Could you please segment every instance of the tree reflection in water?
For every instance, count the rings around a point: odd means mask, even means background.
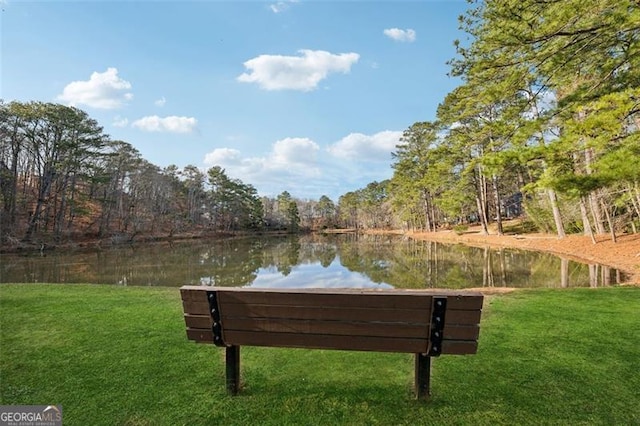
[[[617,270],[599,265],[587,265],[546,253],[507,249],[480,248],[415,240],[393,235],[360,235],[354,234],[318,235],[243,238],[137,245],[90,252],[50,252],[47,256],[3,255],[0,267],[0,282],[100,283],[124,285],[177,286],[186,284],[199,285],[277,287],[348,287],[447,288],[496,287],[593,287],[620,283],[625,277]]]

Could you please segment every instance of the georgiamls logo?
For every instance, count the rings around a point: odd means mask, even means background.
[[[25,425],[38,426],[53,426],[62,425],[62,407],[51,405],[18,405],[10,406],[0,405],[0,425],[13,426]]]

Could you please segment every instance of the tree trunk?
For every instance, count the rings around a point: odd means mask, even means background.
[[[613,221],[610,213],[608,208],[604,205],[604,200],[601,200],[602,204],[603,204],[602,207],[605,213],[607,222],[610,230],[611,239],[615,244],[617,241],[617,239],[616,235]]]
[[[559,208],[557,204],[557,197],[555,192],[552,188],[547,190],[552,210],[558,238],[562,238],[566,237],[566,235],[563,224],[561,214]]]
[[[634,192],[630,186],[627,190],[636,215],[640,220],[640,193],[636,187]],[[633,217],[633,213],[630,220],[634,235],[637,232],[635,224]]]
[[[501,197],[499,192],[498,181],[497,176],[493,175],[492,178],[492,184],[494,195],[494,199],[496,207],[496,213],[497,231],[498,235],[504,235],[501,212]]]
[[[593,233],[588,215],[586,206],[585,197],[580,197],[580,202],[579,202],[582,220],[583,222],[583,229],[584,235],[590,236],[592,243],[596,245],[596,240]]]
[[[70,189],[70,194],[69,211],[67,223],[65,229],[70,233],[72,232],[77,214],[76,204],[77,182],[77,175],[74,173],[71,180]]]
[[[594,226],[597,234],[605,234],[606,232],[605,228],[603,224],[604,222],[602,212],[600,208],[600,191],[596,190],[596,191],[590,193],[588,197],[589,205],[593,216],[594,222]],[[592,168],[591,166],[593,162],[594,153],[592,148],[584,148],[585,166],[586,172],[588,175],[592,174]]]
[[[68,201],[67,200],[67,191],[68,183],[70,178],[69,174],[65,175],[65,176],[60,188],[57,192],[60,196],[60,201],[59,205],[56,205],[53,213],[54,215],[54,238],[59,241],[63,231]]]
[[[483,235],[488,235],[488,226],[484,207],[479,197],[477,195],[476,198],[476,202],[478,213],[480,219],[482,230]]]
[[[63,191],[60,197],[60,202],[54,211],[54,227],[53,225],[54,233],[54,239],[59,243],[62,233],[65,213],[67,206],[66,191]]]
[[[22,240],[26,242],[30,241],[37,226],[46,200],[48,198],[54,175],[53,171],[47,168],[41,180],[40,188],[38,192],[38,198],[34,212],[29,221],[27,230]]]
[[[423,206],[423,215],[425,219],[426,223],[425,223],[427,231],[431,233],[431,221],[429,205],[429,194],[427,190],[423,190],[422,192]]]
[[[6,172],[9,172],[7,179],[2,181],[3,191],[4,193],[4,185],[7,185],[6,189],[5,210],[8,215],[7,225],[12,228],[16,221],[17,202],[18,180],[18,164],[22,148],[21,137],[19,140],[19,134],[20,128],[16,122],[13,127],[9,137],[11,146],[11,156],[10,173],[7,165],[2,166],[7,168]]]
[[[434,203],[432,202],[430,206],[430,209],[432,221],[432,232],[437,232],[438,220],[436,220],[436,209]]]
[[[3,221],[7,226],[10,229],[15,222],[15,200],[17,181],[16,177],[10,170],[6,163],[0,159],[0,191],[2,195],[3,205]]]
[[[592,193],[588,195],[589,204],[592,214],[597,235],[598,234],[605,234],[606,230],[604,226],[604,221],[601,207],[600,206],[600,198],[597,191]]]
[[[487,185],[486,180],[481,170],[478,168],[476,171],[477,175],[476,186],[477,184],[476,193],[476,202],[479,216],[482,228],[483,235],[489,235],[488,226],[488,219],[487,192]]]

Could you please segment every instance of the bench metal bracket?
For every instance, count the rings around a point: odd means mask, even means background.
[[[445,324],[445,316],[447,301],[447,297],[433,297],[430,343],[428,355],[438,357],[442,352],[443,333]]]
[[[217,298],[217,292],[213,291],[207,291],[207,297],[209,304],[210,313],[213,320],[212,330],[215,345],[220,347],[224,347],[226,346],[223,339],[220,312],[219,306]]]

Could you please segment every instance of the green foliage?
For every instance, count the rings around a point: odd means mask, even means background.
[[[628,144],[606,153],[594,164],[594,168],[597,174],[606,184],[611,185],[619,182],[636,183],[640,183],[640,145],[640,134],[635,133],[628,141]]]
[[[468,225],[458,224],[453,226],[453,230],[457,235],[461,235],[468,231],[469,227]]]
[[[526,199],[523,203],[523,205],[528,217],[535,226],[538,229],[546,233],[551,233],[554,229],[554,222],[552,214],[548,206],[542,203],[537,197],[533,199]]]
[[[569,210],[575,210],[580,199],[588,198],[590,203],[613,215],[638,208],[640,197],[634,193],[640,179],[639,105],[640,93],[640,44],[638,38],[640,7],[632,0],[572,0],[548,2],[533,0],[488,0],[480,2],[460,19],[460,27],[470,35],[466,42],[455,41],[458,57],[451,61],[451,74],[462,78],[463,83],[447,95],[438,108],[436,123],[416,123],[407,130],[395,156],[392,198],[397,211],[406,215],[407,202],[415,203],[411,211],[425,214],[420,207],[435,206],[443,215],[463,218],[471,212],[482,219],[500,217],[501,199],[526,190],[552,189],[566,200]],[[570,218],[552,200],[551,204],[526,207],[542,230],[558,229],[558,235],[563,236],[562,223],[569,223],[575,230],[588,226]],[[603,230],[604,214],[596,210],[596,229]],[[628,197],[611,196],[623,191]]]
[[[249,229],[259,229],[262,227],[263,214],[263,206],[255,188],[251,185],[247,185],[236,179],[231,179],[226,175],[225,170],[218,166],[214,166],[208,170],[213,215],[218,221],[217,227],[226,230]]]
[[[505,233],[518,234],[524,234],[536,232],[540,231],[536,224],[533,220],[527,219],[529,220],[520,220],[516,222],[512,222],[509,226],[505,226]]]
[[[323,230],[329,227],[334,227],[336,224],[336,219],[337,207],[331,199],[325,195],[322,195],[318,201],[317,208],[318,212],[320,216],[320,226]]]
[[[338,207],[340,219],[345,227],[364,228],[388,228],[391,224],[390,204],[388,193],[392,182],[388,181],[377,182],[375,181],[368,184],[365,188],[350,192],[340,197]]]
[[[288,207],[287,210],[287,216],[289,220],[289,225],[290,229],[295,231],[298,230],[300,221],[299,212],[297,205],[295,202],[291,202]]]

